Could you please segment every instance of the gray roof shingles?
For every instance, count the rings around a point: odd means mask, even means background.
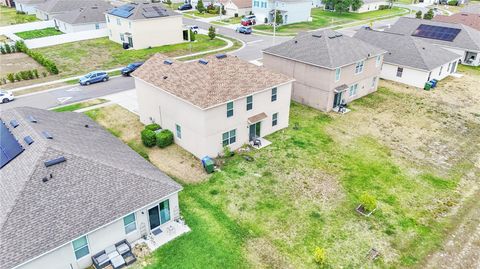
[[[325,68],[332,69],[352,64],[370,57],[386,53],[386,51],[376,47],[358,39],[343,35],[332,30],[322,30],[320,31],[302,33],[293,39],[272,47],[265,49],[264,53],[273,55]]]
[[[101,6],[109,5],[107,1],[101,0],[49,0],[37,6],[37,9],[47,13],[53,14],[67,12],[84,7]]]
[[[79,8],[54,16],[54,18],[58,20],[72,25],[92,23],[101,23],[106,21],[105,12],[113,6],[107,4],[100,6],[92,6]]]
[[[385,62],[403,66],[406,66],[418,69],[430,71],[435,68],[458,59],[462,56],[452,52],[408,35],[377,31],[366,29],[360,29],[354,36],[354,37],[382,48],[389,52],[383,57]]]
[[[0,115],[1,120],[8,122],[14,118],[21,124],[17,127],[9,129],[26,150],[0,170],[0,264],[0,269],[11,268],[63,245],[93,230],[111,222],[131,212],[182,189],[182,187],[137,154],[124,144],[86,116],[72,112],[60,113],[33,108],[24,107],[3,111]],[[45,167],[44,162],[63,155],[67,161],[50,167]],[[22,139],[29,134],[36,142],[27,146]],[[45,139],[41,133],[45,129],[53,135],[53,139]],[[33,115],[39,123],[31,123],[26,119],[28,115]],[[43,183],[42,178],[51,174],[52,178]]]

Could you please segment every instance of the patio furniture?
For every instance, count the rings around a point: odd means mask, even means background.
[[[105,269],[114,268],[112,269],[120,268],[126,265],[129,265],[136,261],[135,255],[133,255],[131,246],[126,239],[108,247],[104,250],[98,253],[92,257],[93,264],[96,269]]]
[[[126,264],[124,258],[120,255],[118,255],[114,257],[110,260],[114,268],[120,268]],[[115,251],[117,254],[119,253]]]

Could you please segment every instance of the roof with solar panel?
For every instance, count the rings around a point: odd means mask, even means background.
[[[430,43],[456,48],[467,49],[476,51],[480,51],[480,31],[468,26],[461,24],[426,20],[404,17],[400,17],[398,21],[389,29],[385,30],[388,32],[410,35],[416,38],[418,38]]]
[[[99,125],[82,113],[66,112],[62,113],[27,107],[22,107],[1,111],[0,119],[0,268],[12,268],[24,262],[62,245],[143,206],[180,190],[181,186],[175,182]],[[123,205],[113,207],[112,203]],[[92,199],[92,197],[103,197],[100,199]],[[71,225],[73,219],[77,225]]]
[[[171,16],[181,16],[181,14],[174,11],[166,7],[162,3],[140,2],[133,2],[112,9],[107,12],[110,15],[116,16],[122,18],[131,20],[150,19],[166,17]]]

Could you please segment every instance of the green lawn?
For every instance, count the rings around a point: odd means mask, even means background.
[[[63,34],[64,33],[60,31],[53,27],[49,27],[49,28],[40,29],[36,30],[32,30],[28,31],[20,32],[15,33],[17,36],[25,40],[30,39],[40,38],[43,37],[59,35]]]
[[[0,26],[5,26],[14,24],[18,24],[36,21],[37,20],[35,15],[33,15],[17,14],[15,8],[11,8],[3,6],[0,6]]]
[[[214,21],[210,23],[221,25],[224,24],[240,24],[241,18],[239,17],[231,17],[217,21]]]
[[[37,49],[34,50],[39,52],[56,63],[62,77],[66,77],[83,74],[98,69],[110,69],[122,66],[135,61],[143,61],[147,59],[155,53],[162,53],[171,57],[219,48],[226,46],[226,42],[219,39],[210,40],[206,35],[197,35],[197,42],[187,42],[178,44],[155,47],[150,49],[134,50],[125,50],[118,44],[111,41],[107,38],[102,38],[69,43],[48,47]]]
[[[277,31],[280,33],[295,33],[301,31],[313,30],[325,27],[348,23],[352,23],[356,21],[373,20],[380,17],[400,15],[406,13],[405,9],[394,7],[391,9],[380,10],[361,13],[339,13],[325,10],[318,8],[313,8],[311,14],[312,18],[312,22],[304,22],[285,25],[277,27]],[[273,27],[269,25],[256,25],[253,29],[265,31],[273,32]]]
[[[191,16],[189,17],[194,17],[207,18],[219,16],[218,14],[211,14],[206,12],[202,13],[199,12],[195,10],[191,11],[189,11],[182,14],[186,15],[184,14]]]
[[[60,107],[53,109],[53,111],[60,112],[69,112],[78,110],[83,108],[90,107],[96,105],[98,105],[109,101],[105,99],[94,99],[88,101],[77,103]]]

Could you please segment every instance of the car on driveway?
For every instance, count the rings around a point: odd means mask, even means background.
[[[187,4],[184,4],[178,7],[178,10],[182,11],[187,10],[189,10],[193,8],[191,4],[185,3]]]
[[[254,15],[249,15],[241,19],[241,25],[246,26],[255,25],[256,23],[256,16]]]
[[[0,90],[0,99],[1,103],[7,103],[14,100],[14,96],[13,93],[3,90]]]
[[[237,27],[236,32],[243,34],[250,34],[252,33],[252,29],[251,27],[241,26],[239,27]]]
[[[127,76],[128,76],[139,67],[144,63],[142,62],[136,62],[128,65],[121,70],[122,75]]]
[[[107,72],[103,71],[93,71],[95,72],[91,72],[84,76],[79,79],[79,84],[82,85],[88,85],[99,82],[105,82],[109,80],[109,76],[108,76]]]

